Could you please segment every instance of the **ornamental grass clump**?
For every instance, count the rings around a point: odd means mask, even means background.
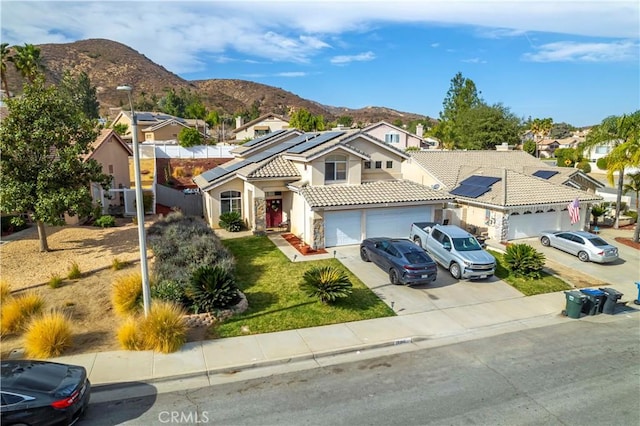
[[[303,276],[303,281],[300,288],[310,297],[317,297],[323,303],[328,304],[335,301],[339,298],[344,298],[349,296],[352,292],[352,284],[343,270],[329,266],[324,267],[315,267],[306,271]]]
[[[28,357],[41,359],[60,356],[67,349],[72,346],[72,333],[70,320],[63,313],[56,311],[52,311],[37,316],[32,319],[27,328],[25,334],[25,352]]]
[[[0,312],[0,333],[3,335],[14,333],[21,331],[31,318],[42,311],[45,303],[43,298],[35,292],[28,292],[10,299],[5,303],[3,303]]]
[[[133,317],[128,317],[125,321],[117,330],[117,339],[121,347],[126,350],[142,350],[143,346],[142,339],[138,330],[139,323],[137,318]]]
[[[70,279],[77,279],[82,277],[82,273],[79,266],[77,262],[73,261],[72,261],[68,269],[68,273],[67,278]]]
[[[185,311],[179,305],[168,302],[158,301],[153,303],[148,316],[141,320],[139,329],[144,349],[152,350],[163,353],[170,353],[179,350],[186,341],[187,326],[184,320]]]
[[[11,291],[11,287],[10,283],[6,280],[2,279],[4,280],[0,280],[0,305],[6,303],[11,297],[12,299]]]
[[[542,275],[542,271],[545,261],[545,256],[530,245],[523,243],[511,244],[507,246],[504,258],[508,268],[515,276],[520,276],[528,278],[539,279]]]
[[[124,315],[134,314],[140,311],[142,306],[142,280],[140,272],[117,277],[113,284],[112,293],[112,301],[114,309],[117,314]]]
[[[60,275],[56,273],[52,273],[50,276],[48,283],[49,287],[55,289],[55,288],[59,288],[62,284],[63,283],[63,279]]]

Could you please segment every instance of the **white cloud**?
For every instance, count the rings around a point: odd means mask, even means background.
[[[638,59],[638,54],[640,46],[637,42],[629,41],[622,41],[607,43],[603,42],[597,43],[579,43],[578,42],[560,42],[550,43],[539,46],[537,52],[524,54],[523,58],[528,61],[537,62],[614,62]]]
[[[357,62],[370,61],[376,58],[374,53],[370,51],[362,53],[355,55],[341,55],[332,57],[330,60],[331,63],[340,65],[345,64],[352,62]]]
[[[463,59],[462,62],[469,63],[482,64],[487,63],[487,61],[476,57],[476,58]]]
[[[430,46],[433,48],[438,48],[440,45],[440,43],[432,43]]]
[[[262,59],[277,62],[307,63],[325,50],[345,49],[344,34],[361,33],[376,34],[371,31],[384,24],[459,25],[478,27],[478,34],[494,37],[533,32],[543,32],[637,40],[640,29],[640,4],[636,1],[527,1],[523,0],[493,1],[441,1],[431,0],[390,2],[385,0],[349,1],[326,1],[306,0],[301,2],[245,1],[132,1],[127,3],[104,0],[100,1],[2,1],[1,39],[10,44],[66,43],[89,38],[103,38],[118,41],[129,46],[176,73],[196,71],[205,67],[203,57],[242,55],[255,60]],[[371,59],[337,55],[337,61],[366,60]],[[544,54],[540,52],[534,58]]]
[[[281,73],[277,73],[276,76],[281,77],[303,77],[307,75],[307,73],[303,72],[279,72]]]

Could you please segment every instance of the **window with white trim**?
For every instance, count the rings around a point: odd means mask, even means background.
[[[386,161],[386,168],[388,169],[393,168],[393,161]]]
[[[237,212],[241,215],[241,193],[238,191],[225,191],[220,194],[220,213]]]
[[[331,155],[325,158],[325,182],[345,181],[347,177],[347,157],[344,155]]]
[[[400,141],[400,134],[398,133],[389,133],[385,134],[385,142],[388,143],[399,143]]]

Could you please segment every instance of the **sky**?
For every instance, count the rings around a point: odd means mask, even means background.
[[[486,103],[503,105],[520,118],[546,118],[580,127],[598,124],[608,116],[634,112],[640,108],[640,1],[569,0],[505,1],[464,0],[364,1],[161,1],[0,1],[0,41],[11,45],[65,43],[92,38],[103,38],[123,43],[185,79],[242,79],[281,88],[309,100],[337,107],[358,108],[378,106],[437,118],[453,77],[459,72],[474,83]]]

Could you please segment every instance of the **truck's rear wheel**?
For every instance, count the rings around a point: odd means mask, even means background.
[[[413,242],[420,247],[422,247],[421,238],[419,236],[415,236],[413,239]]]
[[[458,279],[462,278],[461,277],[461,269],[459,265],[455,262],[454,262],[450,264],[449,270],[453,278]]]

